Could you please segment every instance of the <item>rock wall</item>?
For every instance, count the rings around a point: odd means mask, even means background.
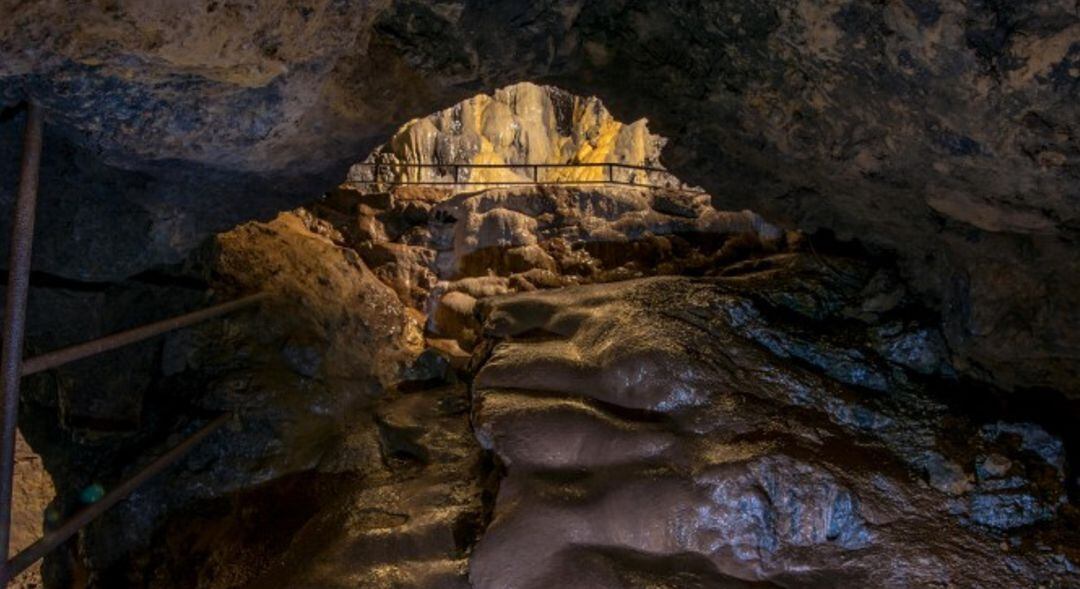
[[[439,110],[469,96],[524,79],[552,83],[582,95],[599,95],[622,121],[648,117],[654,130],[671,139],[664,161],[679,177],[709,189],[725,209],[751,208],[786,226],[827,230],[900,257],[908,282],[943,316],[950,347],[967,360],[964,371],[1009,387],[1048,387],[1078,392],[1077,220],[1080,17],[1072,0],[1014,3],[977,0],[900,0],[871,4],[845,1],[757,0],[752,2],[544,1],[479,2],[268,0],[243,3],[215,0],[179,8],[167,2],[115,2],[87,5],[9,0],[0,6],[8,17],[0,27],[1,191],[7,203],[13,190],[20,119],[6,108],[31,95],[47,108],[50,131],[44,168],[42,236],[37,265],[53,273],[88,280],[127,276],[161,261],[178,260],[203,236],[308,200],[338,182],[348,165],[388,137],[401,122]]]
[[[24,397],[25,434],[58,484],[57,511],[70,512],[82,487],[118,479],[215,410],[235,410],[243,417],[170,476],[149,487],[45,564],[46,579],[85,573],[91,586],[169,586],[193,561],[176,556],[195,545],[202,564],[186,584],[308,582],[462,582],[476,523],[495,507],[494,535],[538,558],[530,583],[564,579],[566,570],[587,570],[599,584],[649,584],[649,570],[683,571],[688,584],[801,583],[835,575],[862,583],[876,570],[898,586],[943,575],[961,584],[1075,584],[1074,506],[1062,497],[1076,478],[1056,436],[1071,433],[1014,419],[1047,387],[1076,397],[1080,343],[1077,166],[1079,16],[1074,2],[895,1],[880,3],[756,0],[752,2],[484,2],[215,0],[193,6],[123,1],[94,5],[0,1],[0,206],[14,194],[22,98],[38,98],[48,112],[30,347],[53,348],[206,303],[210,282],[228,293],[267,285],[286,293],[284,305],[118,353],[101,368],[78,365],[32,379]],[[470,195],[417,191],[365,195],[347,209],[334,202],[356,188],[348,186],[306,211],[246,225],[219,239],[212,255],[188,257],[205,237],[255,217],[265,220],[338,184],[349,165],[379,143],[376,161],[437,163],[656,162],[660,144],[641,122],[623,126],[615,118],[648,122],[668,139],[663,164],[714,195],[703,201],[665,194],[494,190]],[[510,469],[498,501],[485,503],[480,479],[494,472],[464,435],[463,389],[444,373],[429,380],[450,386],[415,397],[393,387],[420,347],[420,324],[432,329],[427,343],[461,367],[476,342],[481,442]],[[574,527],[600,548],[580,552],[556,532],[531,545],[518,500]],[[472,562],[476,584],[518,581],[514,556],[488,541]],[[831,235],[866,246],[878,268],[895,255],[902,278],[818,251]],[[583,497],[619,513],[664,505],[663,497],[681,498],[646,530],[580,506]],[[687,397],[655,400],[620,362],[656,368]],[[761,517],[717,532],[682,504],[709,514],[733,503]],[[675,273],[707,275],[531,296],[528,291]],[[677,351],[626,348],[618,332],[637,328]],[[518,374],[570,375],[536,396],[535,382],[498,376],[501,361]],[[285,499],[317,501],[288,521],[259,521]],[[342,523],[342,515],[414,492],[424,498]],[[659,499],[649,506],[608,491],[610,476]],[[576,434],[613,431],[596,456],[575,450]],[[1020,402],[1006,403],[957,375],[1021,391]],[[345,575],[348,563],[389,535],[394,547]],[[685,420],[683,402],[706,409],[708,424]],[[288,481],[335,480],[310,496]],[[529,84],[494,90],[520,80],[559,85],[592,100]],[[741,439],[701,440],[708,428],[730,428]],[[798,289],[768,288],[773,278],[805,277]],[[206,265],[172,274],[160,265],[184,261]],[[784,436],[792,448],[776,450],[758,439]],[[264,538],[298,534],[293,550]],[[978,396],[976,403],[948,406],[957,392]],[[546,493],[552,479],[575,496]],[[811,231],[809,242],[775,227]],[[674,521],[686,535],[657,532]]]
[[[186,285],[186,297],[205,305],[207,284],[222,299],[259,289],[275,295],[264,307],[142,344],[89,372],[77,365],[38,376],[28,386],[23,423],[57,483],[56,513],[78,508],[79,492],[94,483],[106,487],[219,411],[233,413],[229,426],[81,533],[78,541],[51,555],[43,569],[49,586],[176,588],[544,587],[560,583],[619,588],[676,581],[679,586],[800,586],[835,583],[901,588],[941,581],[992,587],[1076,584],[1074,435],[1069,420],[1002,406],[996,392],[961,379],[936,321],[885,262],[779,230],[754,213],[716,210],[707,196],[663,189],[559,187],[495,188],[472,192],[412,187],[366,193],[347,183],[313,205],[221,234],[167,275],[120,293],[45,291],[98,310],[86,319],[161,311],[163,299]],[[57,336],[74,336],[57,317]]]
[[[81,283],[37,283],[33,289],[31,317],[42,317],[28,341],[29,350],[51,349],[145,323],[259,290],[272,295],[261,308],[243,311],[25,379],[19,424],[56,485],[56,496],[37,483],[32,471],[18,473],[20,483],[34,492],[17,504],[20,522],[45,522],[41,503],[49,505],[48,527],[61,523],[95,497],[86,490],[111,488],[223,411],[233,415],[229,422],[161,476],[155,477],[80,533],[77,540],[51,552],[42,568],[47,587],[175,586],[185,582],[175,575],[194,566],[185,559],[196,558],[223,581],[254,573],[218,560],[213,550],[183,541],[184,537],[230,533],[216,526],[168,528],[177,534],[163,540],[158,534],[179,516],[181,522],[213,520],[240,493],[259,499],[295,491],[292,481],[305,475],[331,483],[369,471],[379,459],[378,429],[372,419],[372,405],[401,380],[401,373],[421,350],[421,328],[389,288],[376,278],[357,254],[334,243],[339,233],[328,223],[299,210],[283,214],[268,223],[247,223],[206,243],[181,266],[123,284],[91,288]],[[240,547],[251,566],[269,547],[252,540]],[[295,521],[286,514],[268,521],[291,531]],[[134,558],[162,549],[152,568]],[[184,545],[177,555],[168,552],[176,541]]]
[[[42,537],[45,530],[45,522],[49,517],[48,506],[55,493],[53,482],[42,461],[40,456],[35,453],[20,433],[16,433],[15,468],[12,507],[10,554],[13,555],[28,547]],[[14,589],[36,589],[42,586],[41,563],[35,563],[8,584]]]
[[[942,404],[928,386],[947,367],[925,326],[896,320],[902,308],[871,314],[870,269],[850,259],[784,254],[739,266],[740,272],[714,279],[656,278],[497,297],[483,303],[484,333],[495,339],[473,383],[476,437],[506,465],[492,519],[469,564],[474,588],[579,586],[619,588],[669,584],[681,587],[933,586],[1068,586],[1077,582],[1064,481],[1063,444],[1032,423],[973,421]]]

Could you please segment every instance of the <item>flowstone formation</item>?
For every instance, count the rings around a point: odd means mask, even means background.
[[[1063,442],[1038,424],[991,412],[974,419],[948,389],[979,386],[960,381],[944,337],[889,264],[774,227],[752,211],[718,211],[711,196],[683,190],[595,185],[498,187],[521,178],[486,172],[472,179],[494,186],[426,187],[373,182],[365,166],[309,210],[331,241],[357,254],[425,331],[427,361],[438,358],[469,385],[474,446],[457,437],[458,453],[476,462],[482,448],[491,454],[486,467],[452,471],[453,484],[473,492],[472,507],[463,511],[476,530],[452,550],[412,552],[414,529],[456,503],[422,503],[394,522],[382,522],[385,564],[342,563],[367,538],[334,513],[312,517],[281,567],[298,587],[348,586],[324,570],[368,587],[406,578],[418,586],[547,587],[560,584],[602,587],[827,586],[1068,586],[1076,583],[1075,509],[1069,498],[1070,465]],[[578,117],[582,110],[604,113],[601,105],[530,85],[520,85],[407,124],[367,160],[387,167],[418,161],[448,167],[497,162],[511,165],[582,161],[580,153],[600,153],[618,122]],[[440,425],[424,434],[428,397],[401,386],[397,423],[413,424],[391,438],[426,472],[440,472]],[[638,142],[614,142],[602,161],[637,163]],[[434,170],[410,176],[403,165],[395,181],[447,180]],[[493,116],[515,132],[498,140],[495,126],[472,125]],[[429,484],[426,475],[410,475],[410,488]],[[443,390],[445,375],[419,388]],[[550,124],[538,131],[529,112]],[[641,122],[637,137],[652,137]]]
[[[480,94],[442,111],[411,121],[398,130],[390,141],[373,152],[362,165],[350,169],[349,182],[385,181],[389,183],[416,182],[468,183],[474,185],[530,182],[595,182],[607,179],[633,183],[650,183],[650,173],[636,169],[618,168],[618,174],[608,178],[609,169],[595,164],[622,164],[632,166],[658,168],[663,139],[650,133],[644,118],[628,125],[617,121],[597,97],[580,97],[551,86],[540,86],[526,82],[500,89],[492,95]],[[653,174],[654,178],[671,183],[678,182],[670,174]],[[463,168],[456,178],[452,174],[455,164]],[[375,177],[376,164],[381,173]],[[533,174],[532,165],[540,166]],[[424,167],[407,166],[421,163]]]
[[[663,277],[500,297],[483,305],[484,331],[492,345],[473,383],[476,437],[506,465],[492,521],[473,554],[470,577],[475,588],[535,588],[568,585],[595,587],[779,587],[1070,586],[1077,583],[1075,532],[1066,524],[1065,455],[1061,442],[1032,423],[974,422],[954,414],[927,390],[951,372],[936,332],[902,319],[903,307],[880,308],[887,282],[874,279],[874,269],[854,259],[780,254],[732,266],[719,278]]]
[[[78,365],[36,377],[28,386],[28,437],[58,485],[57,511],[71,510],[74,492],[98,478],[119,479],[117,465],[159,451],[208,413],[230,411],[230,427],[82,533],[78,542],[46,560],[45,579],[54,586],[228,589],[398,587],[538,588],[556,585],[597,587],[1016,586],[1070,587],[1079,583],[1074,438],[1056,421],[1030,407],[1022,414],[994,387],[964,379],[936,315],[922,304],[890,260],[824,237],[783,230],[752,211],[718,208],[721,197],[687,189],[677,180],[661,187],[584,184],[509,186],[529,163],[632,163],[659,167],[657,139],[643,122],[622,125],[599,102],[524,83],[411,122],[364,161],[386,167],[377,179],[362,165],[316,203],[217,235],[183,262],[114,292],[49,292],[115,310],[85,317],[104,331],[119,315],[155,311],[167,294],[183,293],[183,307],[205,304],[207,286],[221,299],[260,289],[273,295],[263,308],[132,348],[96,372]],[[459,172],[482,185],[413,185],[487,161],[509,166]],[[57,319],[36,346],[49,348],[74,335]],[[404,164],[420,162],[438,166],[414,176]]]

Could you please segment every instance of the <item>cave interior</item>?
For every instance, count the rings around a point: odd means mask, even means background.
[[[1,543],[0,582],[17,589],[163,589],[897,587],[1079,587],[1080,576],[1080,3],[1050,0],[1021,4],[975,0],[668,2],[334,0],[56,3],[0,2],[0,216],[5,281],[3,442],[0,452]]]

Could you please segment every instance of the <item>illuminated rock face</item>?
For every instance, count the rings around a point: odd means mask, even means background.
[[[538,180],[546,182],[601,181],[608,177],[608,169],[596,166],[539,168],[535,174],[526,164],[592,164],[613,163],[660,168],[659,156],[665,140],[649,132],[644,119],[628,124],[617,122],[598,98],[577,96],[556,88],[526,82],[500,89],[492,95],[481,94],[440,112],[405,123],[387,144],[375,151],[365,162],[381,166],[380,180],[403,182],[429,181],[448,182],[460,181],[475,185]],[[349,182],[371,181],[373,170],[367,166],[357,166],[350,171]],[[618,179],[625,182],[645,180],[645,172],[620,169]],[[471,167],[467,164],[521,166],[516,169]],[[408,168],[401,163],[438,165],[442,168]],[[452,164],[464,165],[456,179],[453,175]]]
[[[732,275],[708,279],[663,277],[498,297],[480,305],[484,331],[493,343],[473,381],[474,423],[478,440],[506,465],[492,520],[471,557],[470,579],[475,589],[562,587],[869,587],[898,588],[943,585],[997,588],[1076,585],[1068,520],[1062,443],[1035,424],[972,421],[939,401],[920,384],[927,363],[893,353],[899,340],[920,337],[921,327],[894,319],[907,313],[901,307],[877,316],[865,313],[877,293],[870,267],[851,259],[788,254],[769,257]],[[1040,553],[1022,540],[1034,528],[1051,547]],[[935,356],[932,346],[920,346],[927,357]]]
[[[39,98],[49,113],[41,224],[52,240],[35,248],[39,270],[86,280],[117,280],[163,262],[178,262],[200,239],[256,217],[268,219],[338,184],[349,165],[387,139],[401,123],[522,79],[557,85],[581,95],[598,95],[622,121],[648,117],[651,129],[669,138],[665,163],[681,178],[709,189],[726,209],[750,208],[789,228],[824,229],[898,257],[912,288],[941,313],[950,346],[965,359],[964,373],[1009,388],[1050,387],[1079,395],[1080,305],[1078,234],[1080,17],[1072,0],[1021,2],[914,0],[874,3],[840,0],[771,0],[674,2],[557,0],[456,0],[434,3],[411,0],[270,0],[198,2],[178,8],[166,2],[61,3],[6,1],[0,26],[0,106],[9,107],[28,94]],[[0,115],[0,195],[9,200],[17,176],[19,116],[11,117]]]
[[[17,432],[15,451],[15,469],[12,505],[12,527],[10,553],[13,555],[26,548],[41,538],[45,531],[44,524],[48,516],[46,510],[56,491],[52,479],[43,464],[41,459],[26,442],[21,433]],[[10,583],[11,589],[35,589],[41,587],[41,563],[36,563]]]
[[[664,274],[721,272],[726,265],[754,255],[797,247],[802,237],[795,232],[784,232],[752,211],[725,211],[714,209],[707,194],[637,187],[598,185],[551,185],[486,188],[401,186],[385,194],[364,193],[348,182],[321,203],[322,212],[345,223],[341,231],[342,243],[355,249],[379,278],[392,287],[403,303],[427,314],[428,328],[437,334],[472,344],[477,333],[472,301],[495,294]]]

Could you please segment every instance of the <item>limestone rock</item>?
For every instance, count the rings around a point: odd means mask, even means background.
[[[42,537],[45,531],[44,525],[47,518],[47,509],[56,494],[53,482],[39,455],[33,451],[20,432],[16,431],[14,483],[11,511],[11,521],[10,552],[12,556],[28,547]],[[9,583],[11,589],[39,589],[43,587],[41,573],[41,563],[37,562]]]
[[[357,250],[379,279],[393,289],[403,303],[413,306],[421,306],[427,294],[434,286],[437,280],[432,270],[435,259],[435,252],[429,248],[389,242],[373,242],[364,242]]]
[[[543,187],[494,189],[457,195],[438,204],[434,215],[454,222],[433,225],[434,240],[446,243],[438,234],[452,235],[452,250],[441,256],[438,266],[441,275],[450,276],[458,273],[477,274],[487,269],[503,274],[539,269],[576,273],[591,266],[588,257],[576,260],[567,247],[601,247],[605,243],[610,244],[610,256],[598,256],[600,265],[619,266],[644,257],[634,247],[659,235],[690,234],[721,241],[733,235],[753,234],[762,242],[778,244],[784,235],[751,211],[733,212],[719,211],[706,204],[702,205],[697,216],[669,215],[651,208],[651,199],[659,191],[619,187],[585,188]],[[685,262],[690,258],[689,247],[677,252],[668,249],[654,253],[670,260],[678,258]],[[501,261],[495,249],[503,250]],[[544,253],[534,248],[538,243]]]
[[[107,512],[82,534],[84,566],[104,570],[153,545],[153,533],[169,522],[169,517],[191,506],[213,502],[229,494],[250,492],[260,485],[281,483],[326,463],[328,472],[340,471],[369,453],[351,421],[365,418],[371,402],[396,383],[405,364],[420,351],[420,330],[393,291],[376,277],[356,252],[334,243],[341,236],[324,221],[302,211],[283,214],[270,223],[249,223],[221,236],[200,254],[218,281],[219,292],[226,297],[258,291],[269,292],[271,297],[260,309],[203,324],[170,337],[173,373],[154,385],[158,394],[172,397],[170,410],[191,414],[227,411],[234,416],[228,427],[200,445],[166,478],[153,479],[127,500]],[[109,468],[132,467],[130,456],[160,451],[164,435],[146,431],[145,447],[108,454]],[[201,422],[197,416],[180,420],[153,414],[147,425],[168,431],[176,426],[171,444],[189,434]],[[110,581],[104,577],[101,586],[128,586],[133,580]],[[340,456],[325,455],[340,440],[345,440]]]
[[[531,164],[588,164],[617,163],[638,166],[659,167],[659,153],[665,142],[659,137],[648,132],[644,118],[628,125],[617,121],[596,97],[579,97],[554,87],[524,82],[496,90],[493,95],[482,94],[463,101],[450,108],[407,123],[400,128],[389,142],[369,156],[364,165],[354,166],[347,177],[350,182],[385,182],[418,181],[481,184],[492,184],[538,180],[555,182],[594,181],[606,178],[609,170],[602,167],[563,167],[539,168],[534,176]],[[646,181],[644,172],[620,169],[620,182]],[[517,165],[514,169],[475,167],[469,165]],[[375,179],[373,164],[379,164],[381,174]],[[436,167],[410,167],[404,164],[423,164]],[[455,164],[459,173],[454,177]]]
[[[476,299],[469,295],[458,291],[451,291],[442,296],[438,302],[434,317],[434,332],[445,337],[449,337],[470,345],[475,342],[480,326],[474,315]]]
[[[863,279],[835,275],[820,265],[786,255],[767,268],[718,279],[656,278],[490,298],[481,308],[493,344],[474,381],[477,438],[506,466],[492,521],[470,561],[470,578],[475,588],[588,584],[597,587],[634,587],[645,571],[681,571],[680,586],[809,585],[826,578],[828,584],[899,587],[940,583],[1003,588],[1036,584],[1069,585],[1077,582],[1064,514],[1065,482],[1056,469],[1059,441],[1037,427],[1002,423],[983,426],[949,409],[901,373],[881,371],[884,395],[849,375],[874,372],[883,360],[873,350],[873,326],[853,324],[843,338],[806,341],[802,355],[821,362],[791,362],[788,357],[802,329],[836,323],[847,305],[859,306]],[[1055,537],[1052,559],[1032,547],[1001,554],[999,530]],[[829,265],[850,274],[859,270],[834,257]],[[850,365],[839,372],[831,368],[839,359]],[[915,362],[909,375],[923,371]]]

